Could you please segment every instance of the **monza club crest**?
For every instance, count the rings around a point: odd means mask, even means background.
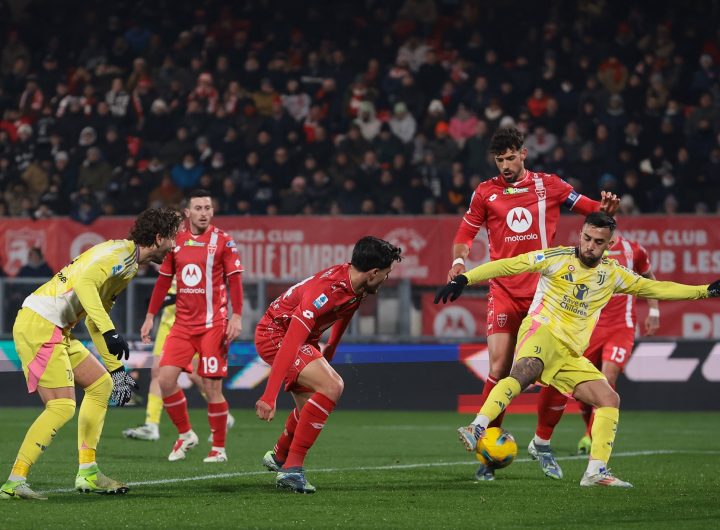
[[[508,319],[508,315],[503,313],[499,313],[501,314],[498,314],[496,319],[499,327],[504,328],[507,323]]]

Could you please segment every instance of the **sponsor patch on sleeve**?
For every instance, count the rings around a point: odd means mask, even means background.
[[[535,263],[538,263],[544,260],[545,260],[545,254],[543,253],[539,253],[535,255],[534,260]]]
[[[314,308],[318,309],[322,308],[328,301],[328,297],[323,293],[321,295],[316,298],[313,302]]]
[[[572,208],[579,199],[581,195],[574,190],[572,190],[567,198],[565,202],[565,204],[568,208]]]

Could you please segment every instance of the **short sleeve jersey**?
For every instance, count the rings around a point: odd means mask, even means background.
[[[237,248],[232,237],[222,230],[210,225],[203,234],[194,235],[188,230],[179,233],[176,239],[176,246],[172,252],[167,255],[160,269],[160,274],[175,277],[177,282],[176,313],[176,324],[193,331],[210,328],[216,325],[224,325],[228,312],[227,308],[228,296],[226,285],[226,277],[243,271]]]

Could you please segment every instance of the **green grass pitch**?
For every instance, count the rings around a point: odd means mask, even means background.
[[[633,482],[635,489],[581,488],[578,483],[585,466],[584,459],[570,456],[580,435],[582,422],[577,415],[564,418],[557,430],[553,445],[565,473],[565,479],[557,482],[542,476],[538,464],[529,460],[525,449],[534,428],[534,416],[514,415],[506,418],[505,425],[517,438],[520,452],[515,463],[498,473],[494,483],[474,482],[475,459],[462,449],[454,430],[471,418],[452,413],[336,411],[307,459],[307,478],[319,489],[315,495],[300,495],[274,489],[274,474],[263,470],[259,459],[271,448],[283,424],[283,410],[272,424],[262,424],[251,411],[233,411],[238,423],[229,434],[227,464],[202,464],[209,446],[207,421],[204,410],[192,410],[191,417],[202,444],[183,461],[170,464],[166,459],[174,439],[172,425],[163,417],[160,442],[144,442],[123,439],[121,429],[140,423],[144,410],[109,410],[99,451],[99,465],[107,475],[129,482],[132,491],[124,496],[83,495],[72,491],[76,469],[76,419],[67,425],[32,471],[29,483],[50,497],[47,502],[0,501],[1,528],[296,528],[556,528],[713,528],[720,520],[720,413],[622,413],[611,467],[620,478]],[[0,455],[2,479],[7,475],[21,439],[40,408],[0,408]]]

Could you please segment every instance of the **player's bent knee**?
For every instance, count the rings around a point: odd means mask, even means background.
[[[336,375],[327,381],[323,386],[322,393],[334,401],[338,400],[342,394],[344,390],[344,382],[340,376],[336,374]]]
[[[111,376],[107,372],[102,375],[93,383],[84,389],[86,394],[91,394],[101,400],[106,401],[109,399],[113,389],[113,382]]]
[[[45,406],[48,411],[51,411],[64,420],[63,424],[68,422],[74,417],[76,409],[76,402],[71,399],[64,398],[62,399],[54,399],[47,402]]]
[[[611,407],[619,409],[620,405],[620,397],[618,393],[613,390],[606,393],[598,399],[598,403],[594,406],[599,407]]]

